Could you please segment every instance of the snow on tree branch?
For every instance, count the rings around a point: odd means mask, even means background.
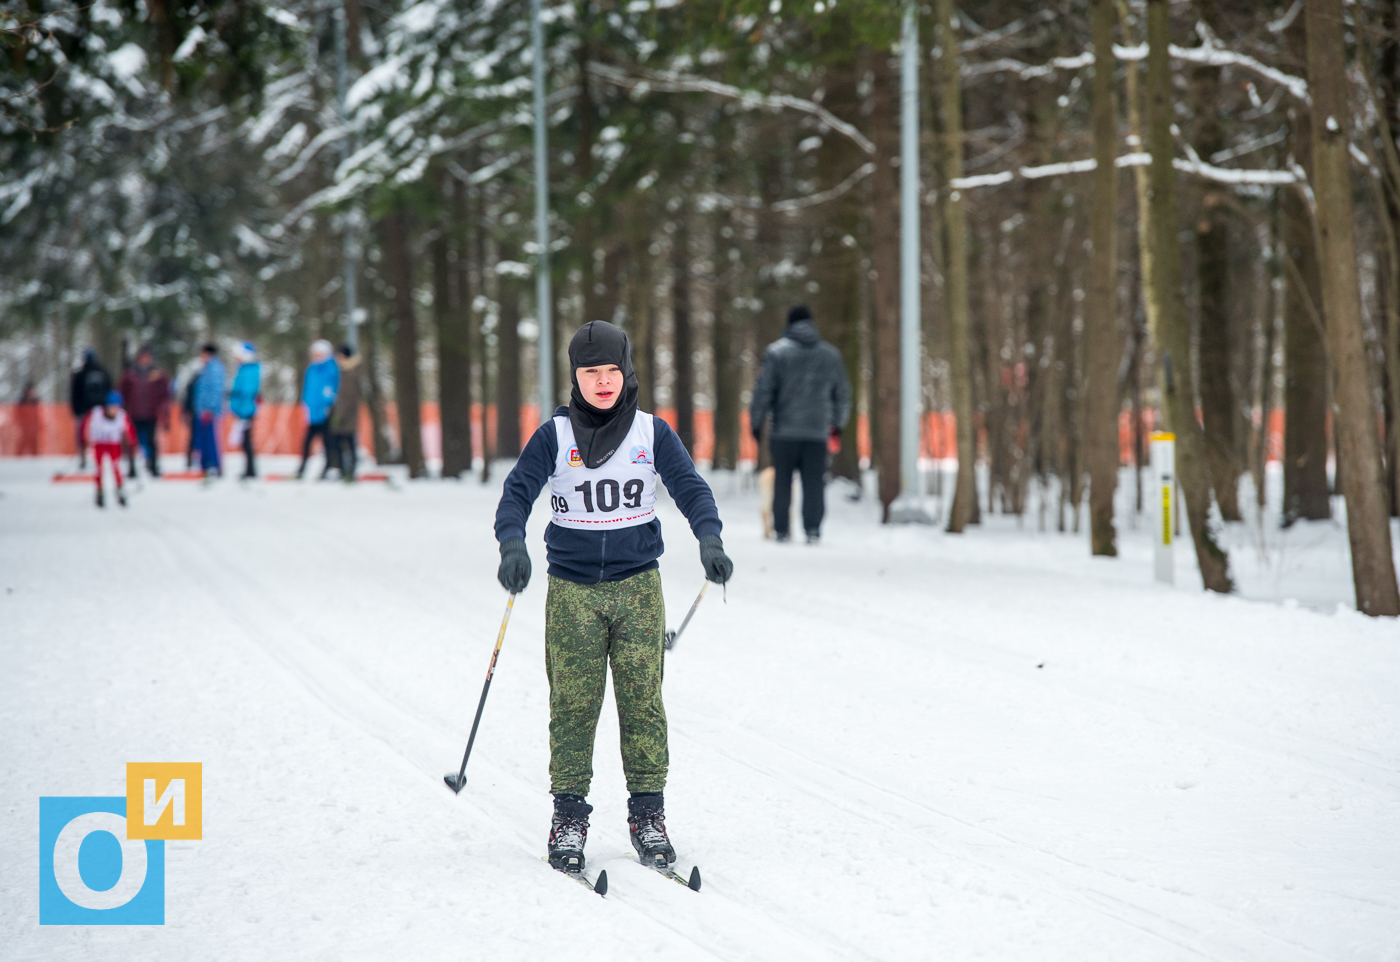
[[[1052,21],[1056,18],[1052,10],[1044,10],[1035,15],[1027,18],[1020,18],[996,30],[984,31],[969,39],[959,42],[958,47],[959,53],[965,55],[1007,39],[1031,26]],[[969,26],[972,22],[965,13],[959,12],[959,20]]]
[[[1207,66],[1235,66],[1250,71],[1287,89],[1295,98],[1310,104],[1307,81],[1266,65],[1252,57],[1217,46],[1213,42],[1194,47],[1169,46],[1169,54],[1174,59]],[[1148,46],[1144,43],[1133,47],[1114,46],[1115,58],[1125,61],[1135,61],[1146,60]]]
[[[1266,65],[1255,58],[1220,47],[1208,33],[1203,33],[1203,44],[1195,47],[1169,46],[1169,55],[1176,60],[1208,66],[1235,66],[1249,71],[1278,85],[1303,102],[1310,102],[1307,81]],[[1036,79],[1063,70],[1076,70],[1091,66],[1094,61],[1093,51],[1088,51],[1072,57],[1056,57],[1042,64],[1030,64],[1010,58],[1000,58],[988,61],[964,64],[961,69],[961,77],[968,80],[1002,72],[1011,73],[1023,79]],[[1147,45],[1143,43],[1132,47],[1113,45],[1114,57],[1121,61],[1143,61],[1147,55]]]
[[[1174,169],[1220,183],[1234,185],[1286,185],[1298,183],[1297,172],[1256,169],[1237,169],[1223,168],[1195,159],[1173,159]],[[1091,159],[1071,161],[956,179],[950,183],[953,189],[960,190],[1004,185],[1018,179],[1030,180],[1072,174],[1093,172],[1096,168],[1096,160]],[[1123,155],[1115,159],[1115,166],[1121,168],[1151,165],[1151,154],[1137,152]]]
[[[807,113],[818,118],[825,126],[848,137],[864,152],[871,155],[875,153],[875,145],[854,126],[841,120],[816,102],[785,94],[765,94],[690,75],[656,70],[639,71],[640,76],[633,76],[612,66],[591,61],[588,66],[589,72],[603,80],[633,90],[655,90],[663,92],[693,92],[708,93],[738,101],[743,109],[756,109],[762,107],[791,109]]]
[[[831,201],[847,193],[876,170],[874,162],[867,162],[854,171],[840,183],[826,190],[801,197],[777,201],[767,205],[760,197],[737,197],[711,192],[700,196],[697,200],[697,207],[703,211],[719,208],[741,208],[753,210],[767,209],[776,212],[789,213]]]

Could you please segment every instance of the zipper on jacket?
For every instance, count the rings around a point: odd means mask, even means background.
[[[599,580],[602,581],[605,572],[606,562],[606,546],[607,532],[603,531],[600,550],[600,576]]]

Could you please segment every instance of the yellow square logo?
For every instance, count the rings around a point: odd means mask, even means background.
[[[202,763],[127,763],[127,839],[143,839],[192,840],[202,838]]]

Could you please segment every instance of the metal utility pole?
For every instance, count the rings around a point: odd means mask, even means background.
[[[358,328],[359,322],[357,302],[357,247],[354,235],[357,211],[352,207],[345,215],[342,243],[343,247],[343,278],[345,305],[346,342],[352,350],[358,352]],[[347,19],[343,3],[335,8],[334,20],[337,61],[337,91],[339,120],[343,128],[349,122],[346,103],[347,91]],[[340,139],[340,157],[343,164],[350,156],[352,145],[350,137],[346,135]]]
[[[550,419],[554,409],[552,316],[550,262],[549,253],[547,139],[545,108],[545,51],[541,18],[541,0],[532,0],[533,79],[536,227],[538,252],[536,270],[536,313],[538,325],[539,383],[539,415],[542,424]]]
[[[906,500],[918,497],[918,461],[922,404],[921,379],[921,288],[919,192],[918,45],[917,7],[911,2],[905,9],[902,32],[901,111],[901,215],[900,438],[901,494]],[[912,504],[906,504],[905,510],[922,515]]]

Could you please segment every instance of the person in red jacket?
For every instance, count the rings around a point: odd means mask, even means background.
[[[120,393],[114,390],[108,394],[105,405],[92,408],[82,423],[80,435],[84,443],[93,445],[96,471],[96,503],[98,507],[105,507],[102,479],[102,465],[104,460],[110,460],[115,480],[116,497],[121,506],[125,508],[126,502],[120,465],[121,448],[123,440],[134,446],[138,442],[130,420],[121,406],[122,398]]]
[[[124,408],[131,421],[145,458],[148,472],[154,477],[160,477],[159,456],[156,433],[157,425],[163,430],[169,430],[170,379],[168,375],[155,365],[151,348],[143,347],[138,353],[134,364],[124,371],[119,383]],[[133,447],[128,462],[129,472],[134,476],[136,472]]]

